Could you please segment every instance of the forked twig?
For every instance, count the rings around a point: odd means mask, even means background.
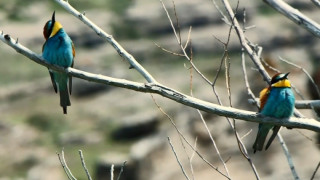
[[[177,127],[173,120],[160,106],[156,101],[153,96],[154,95],[150,94],[153,100],[153,101],[161,113],[162,113],[169,119],[171,124],[172,124],[179,135],[188,145],[202,160],[212,168],[218,172],[220,174],[228,179],[230,179],[227,175],[222,172],[215,166],[211,164],[208,160],[204,158],[202,154],[192,145],[191,144],[185,137],[182,133]]]
[[[230,83],[229,64],[226,62],[229,60],[228,49],[229,41],[230,43],[231,32],[233,25],[231,25],[229,29],[228,37],[226,42],[219,40],[223,45],[224,49],[223,60],[222,58],[221,63],[217,74],[215,78],[215,82],[219,74],[219,70],[220,72],[222,67],[222,63],[224,60],[225,64],[226,72],[225,76],[228,93],[229,101],[230,106],[232,107],[231,96]],[[237,142],[238,147],[240,151],[244,158],[246,158],[250,165],[257,179],[260,179],[259,175],[253,162],[248,153],[246,148],[241,139],[236,129],[235,119],[233,119],[233,124],[232,124],[230,119],[227,116],[226,118],[230,125],[235,135]],[[215,94],[217,99],[218,99],[219,104],[222,105],[222,103],[219,96],[216,91],[214,87],[213,88],[214,94]],[[235,14],[232,18],[231,16],[231,22],[233,23],[235,18]],[[236,10],[237,9],[238,9],[239,2],[238,2]]]
[[[176,37],[177,41],[180,46],[182,51],[183,51],[186,58],[190,63],[193,69],[206,81],[212,86],[212,84],[197,68],[194,64],[192,60],[193,56],[192,51],[192,47],[190,48],[191,54],[190,56],[187,54],[185,50],[187,46],[187,43],[183,48],[181,41],[181,35],[179,32],[177,35],[176,31],[180,32],[179,24],[178,26],[178,30],[174,27],[170,16],[163,2],[160,0],[166,13],[171,25],[173,31]],[[230,175],[227,167],[224,160],[223,159],[213,138],[211,133],[200,111],[198,110],[197,109],[198,115],[199,113],[201,119],[204,124],[207,131],[211,140],[218,155],[220,160],[222,163],[227,173],[227,176],[230,177]],[[190,67],[190,89],[191,95],[193,98],[192,89],[192,70]],[[189,41],[191,29],[190,27],[189,31],[188,38],[187,42]],[[177,23],[179,23],[178,18],[176,12],[175,13]],[[174,6],[174,10],[175,12],[175,8]]]
[[[166,7],[162,0],[160,0],[161,3],[163,7],[164,11],[165,11],[171,26],[174,34],[179,45],[185,57],[190,63],[195,70],[202,78],[203,79],[209,84],[211,85],[212,84],[210,80],[205,77],[201,72],[190,59],[190,58],[187,53],[184,47],[183,46],[179,36],[174,26],[171,18],[167,9],[166,8]]]

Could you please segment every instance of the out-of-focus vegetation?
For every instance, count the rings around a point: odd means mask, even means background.
[[[94,9],[99,9],[112,12],[118,15],[120,15],[125,12],[128,7],[135,1],[133,0],[120,0],[122,1],[114,0],[88,0],[74,1],[70,0],[69,2],[71,5],[77,9],[87,9],[85,10]],[[28,6],[32,5],[35,3],[41,3],[44,1],[38,0],[3,0],[1,1],[0,2],[0,9],[6,12],[7,17],[9,20],[18,21],[24,21],[26,20],[28,16],[28,12],[24,10],[26,6]],[[51,8],[57,10],[61,10],[61,7],[56,3],[52,0],[48,1],[45,2],[49,4],[50,4]]]
[[[26,57],[16,53],[15,52],[14,50],[8,50],[6,46],[6,49],[1,49],[0,47],[1,60],[2,58],[0,69],[0,84],[4,85],[11,84],[28,81],[46,76],[48,74],[47,69],[38,65],[31,61],[26,60]],[[6,51],[10,52],[12,53],[7,53]]]
[[[0,1],[0,9],[5,11],[8,19],[15,21],[21,21],[25,20],[28,15],[28,12],[24,11],[24,9],[25,7],[37,2],[38,1],[39,3],[39,0],[2,0],[4,1]]]
[[[1,90],[28,82],[46,81],[48,88],[34,93],[28,97],[22,98],[18,95],[0,102],[0,128],[8,126],[10,130],[6,131],[0,129],[0,137],[11,138],[10,132],[20,135],[12,130],[17,127],[23,130],[21,141],[26,141],[30,144],[15,147],[11,153],[27,156],[13,162],[12,155],[0,157],[0,178],[24,178],[34,166],[40,166],[47,161],[47,157],[54,156],[54,162],[59,162],[55,153],[64,148],[65,154],[69,167],[78,179],[86,179],[78,154],[79,148],[83,151],[88,168],[94,177],[95,166],[101,155],[111,152],[129,153],[132,145],[142,139],[134,138],[123,141],[113,139],[111,135],[123,124],[123,119],[141,113],[158,111],[149,95],[109,86],[97,92],[83,93],[78,96],[75,92],[79,88],[86,88],[87,83],[74,77],[73,93],[71,97],[72,106],[68,110],[68,115],[63,115],[59,102],[59,95],[53,92],[47,68],[34,63],[0,42],[1,63],[0,68],[0,86]],[[155,46],[154,41],[164,48],[177,53],[181,53],[166,16],[159,2],[152,4],[161,16],[144,19],[144,14],[139,14],[147,9],[141,5],[136,5],[133,0],[69,0],[69,3],[81,12],[86,11],[86,15],[110,34],[129,52],[160,82],[189,95],[191,82],[190,65],[184,57],[172,55]],[[8,28],[15,32],[15,38],[21,35],[28,36],[20,43],[40,54],[43,38],[41,32],[44,24],[55,9],[61,18],[65,22],[64,27],[75,43],[76,49],[75,68],[95,73],[137,81],[145,82],[142,76],[134,70],[129,68],[129,64],[119,56],[111,46],[103,41],[89,28],[67,13],[52,0],[47,1],[37,0],[0,0],[0,12],[6,19],[0,26],[15,25]],[[192,26],[191,39],[193,50],[193,62],[209,80],[213,81],[219,68],[224,50],[222,45],[215,37],[226,42],[229,27],[223,23],[219,14],[214,14],[215,10],[213,6],[199,17],[204,8],[192,1],[185,0],[183,4],[176,3],[180,23],[185,23],[181,28],[182,40],[185,44],[189,27],[193,23],[202,22]],[[256,25],[254,29],[247,29],[246,34],[252,42],[263,46],[263,52],[269,55],[275,52],[277,57],[284,54],[288,56],[297,52],[299,58],[307,61],[309,53],[300,52],[302,46],[307,44],[301,44],[295,47],[300,42],[294,42],[292,35],[297,39],[301,37],[290,27],[297,27],[278,21],[276,11],[261,2],[251,1],[247,4],[240,2],[237,18],[242,22],[242,7],[247,8],[247,26]],[[228,54],[230,59],[231,89],[236,95],[232,96],[233,106],[244,109],[253,107],[247,103],[247,97],[245,91],[240,64],[241,60],[241,49],[237,37],[232,36],[230,41]],[[244,163],[244,167],[248,164],[236,155],[238,147],[232,146],[230,139],[235,140],[230,134],[230,127],[221,126],[225,121],[211,121],[215,116],[206,118],[211,125],[213,133],[225,128],[218,135],[214,135],[217,140],[224,139],[219,144],[223,149],[227,149],[226,154],[231,152],[233,157],[231,163]],[[158,102],[167,113],[174,118],[178,125],[192,126],[191,120],[196,113],[184,106],[159,97]],[[206,84],[195,71],[192,71],[192,88],[196,97],[214,102],[215,98],[211,87]],[[256,90],[255,95],[266,84],[256,74],[250,81],[250,85]],[[225,95],[225,68],[222,68],[215,87],[223,89],[221,97]],[[45,14],[41,20],[28,11],[31,7],[39,5],[44,9],[36,15]],[[238,127],[242,133],[249,129],[256,129],[256,125],[240,121]],[[199,148],[211,151],[206,155],[211,161],[219,162],[209,148],[203,146]],[[249,74],[255,73],[255,67],[247,57],[247,70]],[[174,167],[178,169],[174,174],[180,174],[180,170],[170,151],[170,157],[175,164],[166,167]],[[159,130],[169,121],[166,117],[162,117]],[[177,134],[171,124],[164,132]],[[0,145],[5,146],[6,151],[13,143],[0,141]],[[171,5],[168,2],[168,9],[176,26]],[[281,64],[277,66],[281,70],[289,69],[288,65]],[[253,157],[265,163],[264,155]],[[281,44],[273,43],[276,36],[280,38]],[[251,145],[250,134],[244,140]],[[194,128],[182,127],[189,133]],[[268,174],[275,174],[264,165]],[[19,27],[29,26],[28,32]],[[39,29],[32,27],[34,23],[38,23]],[[136,11],[125,12],[129,7]],[[290,32],[286,34],[281,34],[283,29]],[[33,153],[25,155],[27,149]],[[59,172],[63,172],[62,167],[58,166]],[[267,19],[271,17],[272,27]],[[292,72],[291,78],[298,73]],[[158,153],[157,157],[161,158],[162,153]],[[289,141],[289,146],[296,145]],[[278,154],[271,152],[275,158]],[[295,83],[301,83],[299,78]],[[136,14],[129,16],[130,12]],[[309,50],[310,41],[307,45]],[[242,166],[236,165],[237,169]],[[38,155],[45,152],[43,156]],[[291,41],[282,41],[287,39]]]

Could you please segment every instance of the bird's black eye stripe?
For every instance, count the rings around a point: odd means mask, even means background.
[[[49,38],[53,30],[53,24],[51,22],[51,26],[49,28]]]
[[[273,84],[279,81],[287,78],[284,74],[281,74],[271,80],[271,84]]]
[[[52,21],[48,21],[47,25],[48,37],[49,38],[53,30],[54,23],[53,25]]]
[[[271,84],[273,84],[281,80],[278,75],[277,77],[273,78],[271,82]]]

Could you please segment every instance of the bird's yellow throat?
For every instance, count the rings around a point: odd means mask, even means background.
[[[62,25],[58,22],[56,21],[53,26],[53,27],[50,37],[54,36],[62,27]]]
[[[272,87],[291,87],[290,81],[288,79],[285,79],[281,80],[273,84],[272,83]]]

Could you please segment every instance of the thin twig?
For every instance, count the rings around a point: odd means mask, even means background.
[[[198,113],[201,119],[203,124],[204,124],[205,128],[207,131],[207,132],[209,135],[211,141],[217,154],[225,169],[228,177],[231,179],[229,172],[229,171],[225,162],[222,157],[217,145],[214,139],[213,138],[211,133],[207,125],[207,124],[204,119],[203,116],[199,110],[197,110]]]
[[[215,7],[219,12],[222,17],[222,20],[227,24],[231,26],[231,24],[228,19],[224,14],[220,8],[217,4],[215,0],[212,0],[212,2]]]
[[[60,163],[64,170],[69,180],[74,180],[70,175],[68,170],[65,165],[60,154],[58,152],[56,153],[60,162]]]
[[[303,68],[300,66],[296,64],[281,57],[279,57],[280,60],[299,69],[306,74],[306,75],[314,87],[314,88],[316,91],[318,96],[320,97],[320,92],[318,87],[311,76],[305,68]]]
[[[83,150],[79,150],[79,153],[82,165],[84,169],[87,176],[88,180],[92,180],[92,179],[88,170],[85,163],[84,157],[82,151]]]
[[[190,78],[190,95],[193,96],[193,68],[191,68],[193,67],[189,68]],[[187,156],[189,160],[189,164],[191,172],[192,178],[193,180],[195,179],[194,174],[194,172],[192,162],[193,157],[195,154],[194,150],[190,158],[188,157],[190,156]],[[190,51],[191,57],[190,61],[194,60],[193,59],[192,43],[190,40],[191,47],[190,45]],[[197,138],[196,138],[194,147],[196,148],[196,146]],[[186,48],[188,44],[186,42],[185,48]],[[186,41],[189,41],[190,36],[188,36],[188,40]],[[189,33],[190,31],[192,29],[189,29]],[[181,138],[180,136],[180,139],[182,142]],[[183,146],[185,149],[184,145]]]
[[[97,35],[103,38],[104,39],[113,46],[120,56],[122,57],[129,62],[130,66],[130,68],[134,68],[150,83],[155,83],[157,82],[149,72],[140,64],[138,62],[134,57],[130,54],[114,39],[112,35],[109,34],[104,31],[85,16],[70,5],[67,1],[59,0],[55,0],[57,3],[85,24],[90,27],[93,31],[97,33]]]
[[[260,57],[250,46],[247,41],[242,29],[239,24],[236,18],[234,18],[235,16],[235,14],[232,9],[228,1],[226,0],[222,0],[222,1],[230,19],[233,21],[232,23],[237,34],[239,38],[239,40],[242,46],[248,54],[253,61],[256,66],[266,82],[269,82],[271,78],[265,70],[264,66],[262,65],[260,61]]]
[[[259,109],[259,105],[258,105],[257,101],[255,101],[255,96],[250,87],[250,85],[248,79],[246,67],[245,62],[245,57],[244,50],[243,48],[241,49],[242,53],[242,69],[244,76],[245,85],[247,90],[248,96],[250,96],[254,101],[253,101],[258,109]]]
[[[110,170],[110,179],[113,180],[114,180],[114,164],[112,164]]]
[[[316,167],[314,171],[310,180],[313,180],[314,179],[317,172],[320,166],[320,162],[319,162]]]
[[[260,179],[259,175],[253,162],[248,153],[246,148],[241,139],[236,129],[235,119],[233,119],[233,124],[232,124],[230,119],[227,116],[226,118],[230,125],[235,135],[237,142],[238,147],[240,151],[244,158],[246,158],[250,165],[257,179]],[[233,26],[230,26],[227,41],[224,43],[223,41],[219,41],[223,44],[224,50],[223,58],[221,61],[220,67],[218,71],[218,73],[221,69],[223,60],[225,62],[226,74],[226,80],[227,88],[229,92],[229,102],[230,106],[232,106],[231,99],[230,86],[229,82],[230,82],[229,68],[227,67],[229,66],[227,62],[229,57],[228,52],[228,47],[230,40],[231,35],[231,31]],[[222,104],[222,103],[219,96],[216,91],[214,87],[213,88],[214,94],[215,94],[218,101],[221,106]],[[232,21],[230,22],[234,22],[235,16],[235,14],[232,18],[231,16]],[[238,2],[236,10],[237,8],[238,10],[239,1]],[[215,82],[216,81],[218,74],[217,75],[215,78]]]
[[[230,77],[231,79],[230,74],[230,59],[228,55],[227,57],[224,62],[225,62],[225,77],[227,90],[229,101],[229,106],[232,107],[231,88]],[[225,51],[227,51],[226,49]]]
[[[71,171],[67,165],[64,155],[64,150],[62,150],[61,155],[58,153],[57,154],[60,162],[68,178],[68,179],[73,180],[77,180],[73,175]]]
[[[167,137],[168,139],[169,144],[172,150],[179,165],[183,173],[186,178],[186,179],[190,180],[183,167],[180,161],[179,160],[179,159],[175,151],[173,146],[169,137]]]
[[[271,65],[262,58],[261,57],[261,62],[270,70],[276,73],[280,73],[280,70],[279,70]]]
[[[179,135],[189,146],[202,160],[212,168],[218,172],[218,173],[222,175],[228,179],[230,179],[229,177],[222,172],[215,166],[211,164],[208,160],[204,158],[202,154],[197,150],[196,149],[196,148],[191,145],[191,144],[185,137],[182,133],[177,127],[173,120],[160,106],[156,101],[153,96],[154,95],[150,94],[153,100],[153,101],[161,113],[162,113],[169,119],[171,124],[172,124]]]
[[[189,28],[187,40],[184,47],[182,48],[186,49],[191,39],[191,34],[192,26],[189,27]],[[192,48],[192,47],[191,46],[191,48]]]
[[[117,180],[120,180],[120,178],[124,170],[125,164],[126,166],[127,161],[124,161],[121,167]]]
[[[298,133],[308,140],[314,143],[315,143],[313,139],[310,137],[304,134],[304,133],[297,129],[295,129]]]
[[[240,138],[240,139],[244,139],[246,137],[250,134],[251,134],[252,130],[251,128],[248,132],[241,137]]]
[[[174,26],[171,18],[167,9],[166,8],[166,7],[162,0],[160,0],[161,3],[170,23],[172,29],[178,43],[185,57],[190,63],[195,70],[202,78],[203,79],[209,84],[211,85],[212,84],[210,80],[205,77],[201,72],[195,65],[191,60],[190,62],[190,58],[186,52],[180,40],[181,39],[176,31],[175,27]]]
[[[277,135],[277,136],[279,140],[285,155],[287,159],[288,163],[290,167],[290,169],[295,180],[299,180],[300,179],[296,171],[293,163],[292,158],[286,145],[283,139],[281,133],[280,135],[280,131]]]
[[[194,171],[192,163],[193,159],[195,155],[195,151],[193,151],[191,156],[190,159],[191,175],[192,173],[193,180],[195,179],[194,176]],[[196,150],[197,146],[197,136],[195,139],[194,147]]]
[[[177,13],[175,4],[174,0],[172,0],[172,2],[173,6],[176,19],[176,23],[178,31],[179,43],[180,41],[179,45],[180,44],[182,43],[181,36],[181,32],[179,20]]]
[[[177,56],[184,57],[184,55],[182,54],[176,53],[164,48],[156,43],[154,42],[155,45],[162,50],[170,54]]]
[[[197,109],[197,113],[199,114],[200,118],[202,121],[209,136],[211,141],[218,156],[226,171],[228,177],[231,179],[230,174],[224,159],[223,159],[216,143],[214,139],[213,138],[212,134],[208,127],[206,122],[201,112]],[[193,78],[192,73],[192,68],[190,68],[190,94],[193,98],[194,97],[193,94],[192,82]],[[191,63],[192,61],[192,46],[191,48]]]

